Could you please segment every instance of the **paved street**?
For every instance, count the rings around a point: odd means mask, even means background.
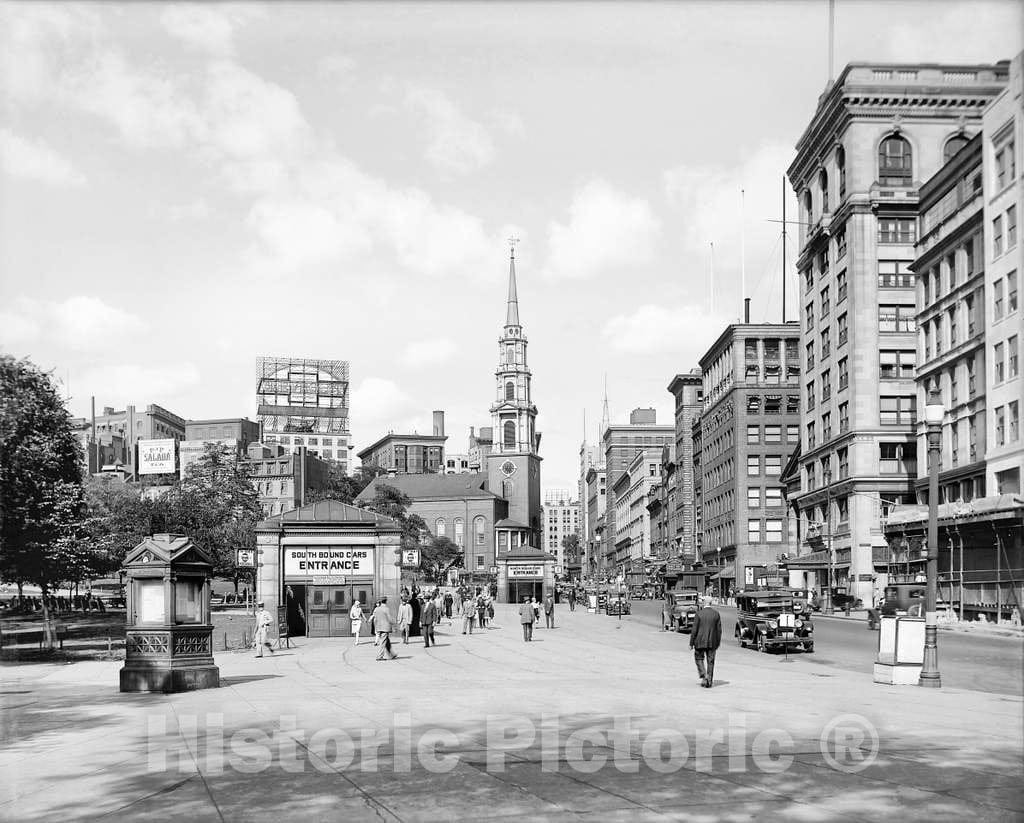
[[[1024,669],[1024,645],[1018,632],[1010,629],[1001,632],[993,627],[983,629],[969,628],[942,630],[939,635],[939,655],[942,678],[944,686],[1020,696],[1022,673]],[[807,662],[817,667],[869,672],[877,650],[878,632],[868,630],[863,620],[814,616],[816,643],[814,654],[806,657]],[[657,630],[661,628],[661,601],[632,601],[633,620]],[[719,607],[723,620],[724,642],[731,641],[736,612],[732,607]],[[679,635],[685,644],[686,635]]]
[[[473,820],[509,818],[537,820],[936,820],[1011,821],[1024,813],[1020,698],[949,687],[936,691],[873,685],[868,671],[857,672],[818,662],[815,656],[767,656],[723,645],[712,691],[700,689],[684,637],[651,630],[642,618],[622,619],[559,608],[557,630],[537,629],[534,643],[525,644],[511,608],[499,605],[496,628],[466,637],[443,626],[435,648],[398,645],[399,661],[375,662],[371,644],[354,648],[340,640],[301,640],[297,647],[258,661],[248,653],[219,653],[223,688],[168,696],[116,692],[118,662],[19,665],[0,668],[3,708],[0,819],[23,821],[78,819],[232,821],[301,819]]]

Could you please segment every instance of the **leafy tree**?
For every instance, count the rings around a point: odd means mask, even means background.
[[[334,500],[349,504],[353,504],[356,497],[377,477],[385,473],[385,469],[373,466],[361,466],[350,476],[344,473],[339,464],[331,464],[325,488],[314,490],[307,494],[307,502],[317,502],[323,500]]]
[[[432,580],[439,584],[446,579],[449,571],[454,568],[460,568],[464,566],[464,551],[446,536],[431,536],[421,547],[421,560],[420,569],[428,579]]]
[[[80,529],[83,513],[82,473],[83,455],[72,430],[70,417],[48,375],[29,361],[0,355],[0,577],[21,586],[26,582],[37,583],[45,596],[56,585],[88,567],[90,562]],[[49,615],[44,596],[44,620],[49,641],[52,646]]]

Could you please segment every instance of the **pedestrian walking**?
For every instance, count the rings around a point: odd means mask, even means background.
[[[363,621],[363,617],[362,604],[357,599],[351,607],[349,616],[351,621],[351,630],[355,640],[354,645],[359,646],[361,628]]]
[[[535,622],[539,623],[540,617],[540,604],[535,596],[531,598],[531,604],[534,611],[534,616]]]
[[[551,594],[549,592],[544,601],[545,622],[546,628],[554,628],[554,600]]]
[[[463,634],[472,634],[473,622],[476,616],[476,611],[474,602],[471,597],[467,594],[462,602]]]
[[[258,610],[255,616],[256,628],[254,634],[254,646],[257,651],[256,657],[263,658],[263,650],[265,646],[273,654],[274,650],[269,637],[269,630],[273,620],[270,612],[265,609],[265,605],[262,600],[257,603]]]
[[[448,591],[444,596],[444,605],[446,618],[451,620],[454,601],[453,595]]]
[[[690,647],[694,652],[694,656],[702,687],[712,688],[714,677],[714,668],[716,652],[720,645],[722,633],[721,617],[717,611],[709,606],[706,599],[701,601],[702,607],[695,616],[690,637]]]
[[[523,630],[524,643],[532,641],[533,627],[536,618],[533,604],[530,598],[524,595],[522,604],[519,610],[520,616],[520,620]]]
[[[376,660],[395,659],[399,656],[393,652],[390,639],[390,633],[392,629],[392,618],[387,606],[387,597],[382,597],[372,614],[373,623],[377,637],[377,643],[379,650]]]
[[[421,631],[423,635],[425,648],[432,644],[436,645],[436,641],[434,635],[434,625],[437,619],[437,611],[434,600],[426,600],[422,605],[420,616],[420,621]]]
[[[402,636],[403,644],[408,644],[409,632],[413,617],[413,611],[407,595],[402,595],[401,602],[398,612],[398,626]]]
[[[569,599],[570,611],[573,612],[575,611],[576,603],[576,592],[574,588],[569,590]]]
[[[477,589],[476,606],[480,629],[486,628],[487,611],[486,613],[486,600],[479,588]]]

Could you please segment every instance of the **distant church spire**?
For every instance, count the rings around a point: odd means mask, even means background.
[[[515,245],[520,239],[513,237],[509,239],[510,247],[510,263],[507,307],[506,326],[520,326],[518,307],[514,252]]]
[[[602,435],[605,430],[610,426],[610,421],[607,387],[607,374],[605,374],[604,383],[604,394],[602,418],[601,431]]]

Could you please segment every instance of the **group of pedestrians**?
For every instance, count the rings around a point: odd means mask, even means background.
[[[524,642],[532,642],[534,624],[539,622],[541,609],[545,613],[545,628],[554,628],[554,600],[550,592],[544,599],[542,604],[536,597],[524,596],[519,609],[520,621],[522,625]]]

